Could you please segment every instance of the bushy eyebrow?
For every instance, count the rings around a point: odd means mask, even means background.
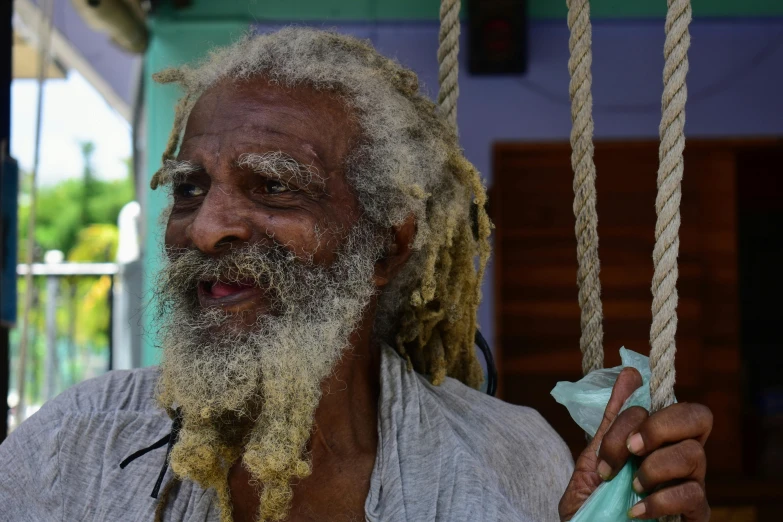
[[[157,180],[157,185],[176,185],[184,180],[190,174],[202,170],[202,167],[188,161],[170,159],[165,161],[163,165],[156,174]]]
[[[315,165],[302,163],[282,151],[272,151],[263,153],[243,153],[237,161],[237,166],[279,181],[291,190],[304,190],[311,193],[314,189],[322,191],[325,187],[325,180]]]
[[[303,190],[307,192],[312,192],[325,189],[325,179],[314,165],[300,162],[282,151],[272,151],[264,153],[243,153],[236,162],[237,167],[250,170],[281,182],[290,190]],[[201,171],[203,167],[189,161],[169,159],[165,161],[163,165],[156,174],[156,185],[173,186],[183,182],[190,174]]]

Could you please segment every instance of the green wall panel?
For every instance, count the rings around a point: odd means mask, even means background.
[[[248,27],[248,22],[205,22],[153,20],[150,26],[152,38],[145,60],[145,89],[147,132],[147,180],[160,166],[161,158],[174,118],[173,108],[181,92],[176,86],[156,84],[151,78],[151,74],[164,68],[190,62],[201,57],[212,47],[227,44],[241,36]],[[161,213],[167,204],[167,197],[161,189],[154,191],[148,190],[146,219],[143,296],[152,296],[152,276],[160,265],[162,249],[162,234],[158,224]],[[150,314],[154,313],[154,305],[146,307],[143,317],[144,334],[142,350],[142,365],[146,366],[158,363],[158,352],[156,348]]]
[[[175,12],[168,5],[161,9],[157,15],[182,19],[203,19],[207,20],[228,19],[255,21],[285,20],[290,21],[303,20],[433,20],[438,18],[439,0],[220,0],[194,0],[192,7]],[[750,17],[783,16],[783,0],[692,0],[695,17]],[[594,18],[640,18],[665,16],[666,0],[592,0],[592,13]],[[533,19],[563,18],[566,14],[566,0],[528,0],[528,10]]]

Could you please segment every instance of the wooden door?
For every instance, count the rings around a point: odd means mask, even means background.
[[[572,176],[569,144],[528,144],[508,143],[495,145],[491,210],[497,226],[495,270],[497,347],[501,398],[536,408],[564,438],[575,455],[584,448],[584,437],[567,412],[548,395],[557,381],[580,379],[579,320],[576,279],[577,263],[574,230]],[[677,335],[677,396],[679,401],[697,401],[707,404],[715,414],[714,430],[707,448],[711,473],[730,475],[742,472],[741,414],[736,231],[735,148],[719,142],[690,142],[685,151],[686,172],[683,186],[681,242],[679,262],[679,323]],[[603,293],[606,366],[618,366],[620,346],[648,354],[651,314],[652,253],[654,242],[656,179],[658,155],[656,142],[614,142],[596,144],[599,246]]]

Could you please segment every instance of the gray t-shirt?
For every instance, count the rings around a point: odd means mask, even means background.
[[[566,445],[535,410],[511,405],[469,388],[450,378],[437,388],[417,373],[407,371],[403,360],[387,346],[382,356],[378,427],[379,443],[365,510],[365,519],[372,522],[533,521],[558,521],[557,505],[573,470],[573,461]],[[119,464],[125,457],[165,436],[171,429],[171,421],[152,399],[158,374],[155,368],[112,372],[69,389],[28,419],[0,446],[0,519],[12,521],[152,521],[157,501],[149,496],[165,459],[165,447],[143,455],[121,470]],[[187,481],[172,488],[163,520],[219,521],[214,492]],[[163,484],[172,479],[169,469]]]

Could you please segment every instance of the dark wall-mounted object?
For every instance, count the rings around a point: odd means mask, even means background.
[[[3,186],[0,191],[0,325],[4,328],[10,328],[15,325],[17,312],[17,282],[16,263],[17,259],[18,193],[18,164],[13,158],[6,156],[0,150],[0,182]]]
[[[468,5],[468,48],[469,72],[474,75],[492,75],[525,74],[527,67],[527,23],[526,0],[469,0]]]
[[[11,100],[13,27],[12,20],[14,9],[12,0],[0,3],[0,161],[11,158],[7,155],[10,148],[10,130]],[[9,388],[9,329],[0,322],[0,443],[4,440],[7,434],[9,411],[7,399]],[[13,256],[13,268],[15,273],[15,238],[7,238],[5,234],[13,228],[14,236],[16,231],[16,217],[14,214],[14,222],[6,224],[0,218],[0,260],[5,254],[6,258]],[[13,173],[14,177],[10,179],[10,172],[4,169],[0,171],[0,199],[12,198],[15,210],[18,196],[18,185],[17,168]],[[16,293],[7,296],[6,291],[0,286],[0,303],[12,301],[16,305]],[[14,253],[10,254],[1,248],[9,241],[13,241]],[[0,201],[0,212],[6,212],[5,204]],[[9,178],[5,178],[8,172]],[[5,267],[6,271],[11,267]]]

